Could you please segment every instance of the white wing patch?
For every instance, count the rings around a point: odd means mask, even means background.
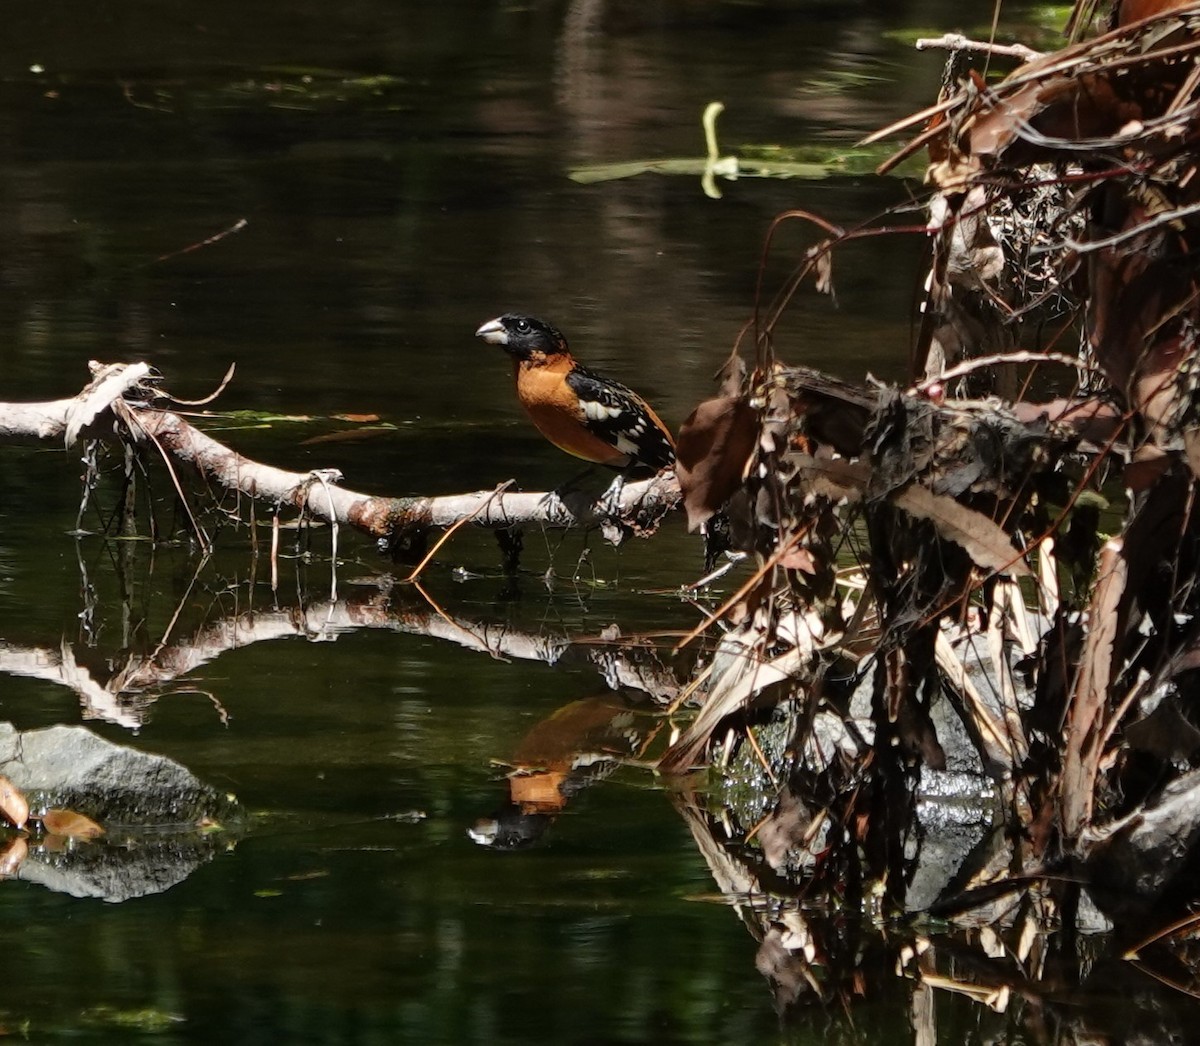
[[[674,454],[669,435],[659,428],[648,407],[634,392],[617,382],[602,378],[577,364],[566,377],[567,385],[576,395],[582,423],[596,437],[609,445],[632,464],[652,468],[666,467],[674,462]]]
[[[622,407],[615,405],[610,405],[594,400],[582,400],[581,403],[587,420],[595,422],[607,421],[618,417],[622,412]]]

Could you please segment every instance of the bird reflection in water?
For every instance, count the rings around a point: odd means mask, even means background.
[[[621,763],[635,758],[661,720],[640,713],[628,702],[612,694],[583,699],[564,706],[532,728],[515,750],[507,773],[508,794],[505,805],[488,817],[480,819],[467,831],[470,838],[479,845],[508,850],[525,848],[538,841],[573,797],[592,784],[610,775]]]

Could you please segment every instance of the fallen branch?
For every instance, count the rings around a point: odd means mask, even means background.
[[[277,510],[288,505],[313,520],[350,526],[381,541],[389,551],[420,548],[428,531],[450,527],[466,521],[483,528],[503,529],[526,524],[555,529],[597,525],[614,545],[628,535],[650,536],[666,514],[680,505],[679,485],[672,473],[625,484],[615,504],[582,491],[564,493],[522,492],[489,490],[441,496],[389,497],[353,491],[336,485],[342,477],[336,470],[290,471],[254,461],[212,438],[171,410],[161,408],[162,395],[148,388],[151,371],[147,364],[93,365],[94,380],[75,398],[39,403],[0,403],[0,439],[71,440],[79,437],[125,441],[153,448],[171,460],[188,465],[225,493],[262,500]]]

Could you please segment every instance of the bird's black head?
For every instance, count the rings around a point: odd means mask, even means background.
[[[566,353],[568,349],[565,337],[549,323],[530,317],[509,313],[481,325],[475,334],[490,344],[498,345],[517,360],[532,360]]]

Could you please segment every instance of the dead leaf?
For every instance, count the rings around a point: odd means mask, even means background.
[[[702,402],[683,423],[677,438],[677,473],[688,517],[689,531],[694,531],[717,512],[741,485],[745,468],[754,449],[758,430],[757,414],[744,398],[724,396]]]
[[[0,775],[0,812],[19,830],[24,828],[29,816],[29,808],[28,803],[22,793],[6,776]]]
[[[1176,701],[1172,699],[1165,699],[1148,716],[1124,728],[1124,736],[1132,748],[1150,753],[1164,760],[1186,760],[1200,748],[1200,730],[1183,715]]]
[[[1173,465],[1173,455],[1151,444],[1147,444],[1137,449],[1129,462],[1124,468],[1122,474],[1123,484],[1135,493],[1140,493],[1152,488],[1166,473]],[[1191,450],[1185,434],[1185,447],[1189,455],[1189,465]]]
[[[779,561],[780,566],[789,569],[799,570],[810,575],[815,575],[818,569],[816,561],[809,549],[798,547],[787,552]]]
[[[746,365],[735,347],[731,353],[717,373],[716,378],[719,384],[719,392],[722,397],[733,398],[740,396],[743,391],[746,375]]]
[[[859,501],[871,477],[870,467],[864,462],[834,458],[827,455],[794,454],[789,456],[789,461],[794,463],[802,479],[805,491],[836,501],[855,503]]]
[[[335,420],[357,423],[365,423],[376,422],[380,420],[380,416],[372,413],[364,414],[344,413],[342,414],[335,414],[331,416]]]
[[[15,878],[28,854],[28,842],[25,836],[17,836],[12,838],[0,853],[0,878]]]
[[[84,840],[94,839],[104,834],[104,829],[86,816],[70,810],[54,809],[46,812],[41,819],[44,830],[52,835]]]
[[[1115,24],[1120,27],[1173,10],[1186,7],[1195,0],[1119,0]]]
[[[911,516],[931,522],[941,536],[963,548],[977,566],[990,572],[1001,571],[1013,577],[1029,576],[1031,572],[1020,553],[1013,546],[1007,533],[991,519],[979,512],[962,505],[948,496],[934,494],[919,484],[913,483],[892,497],[893,502]]]
[[[815,286],[818,293],[833,295],[832,264],[832,252],[827,249],[821,249],[813,259],[815,279]]]
[[[1121,605],[1127,589],[1129,567],[1121,538],[1109,539],[1102,549],[1097,567],[1097,578],[1088,608],[1090,627],[1076,673],[1063,733],[1067,743],[1063,756],[1060,783],[1062,798],[1062,826],[1068,839],[1076,840],[1092,816],[1095,782],[1102,754],[1104,731],[1097,727],[1103,720],[1114,672],[1115,653],[1121,629]]]

